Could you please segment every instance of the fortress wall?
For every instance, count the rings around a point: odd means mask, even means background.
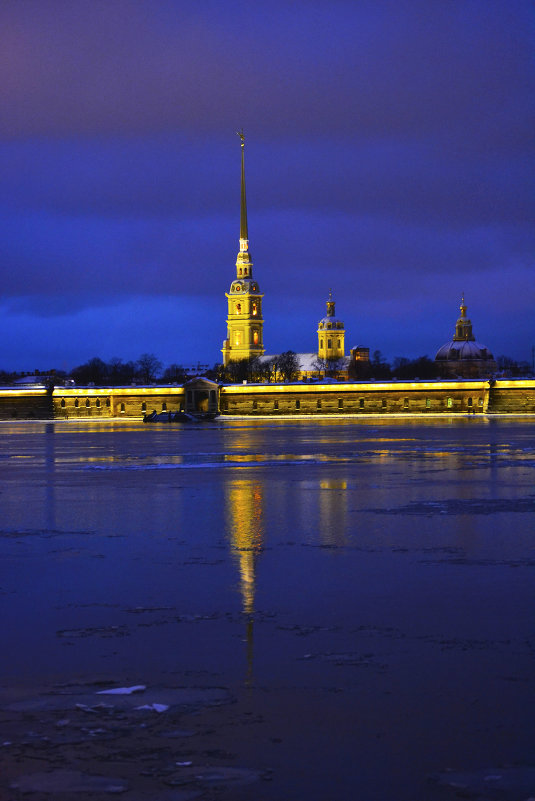
[[[380,415],[413,413],[430,414],[479,414],[483,413],[508,414],[535,414],[535,379],[520,380],[498,380],[491,385],[485,380],[410,382],[373,382],[321,384],[265,384],[225,385],[220,388],[221,415],[274,415],[375,414]],[[144,413],[162,412],[165,403],[167,412],[185,408],[185,387],[137,387],[56,387],[53,392],[44,388],[0,388],[0,419],[91,419],[119,417],[141,419]]]
[[[424,414],[445,413],[482,413],[486,411],[488,396],[488,381],[465,381],[459,382],[412,382],[317,384],[259,385],[221,386],[220,397],[221,414],[228,415],[341,414],[367,414],[420,413]]]
[[[184,407],[184,387],[128,387],[108,388],[56,387],[53,396],[55,419],[98,418],[123,417],[128,418],[142,418],[145,413],[149,414],[154,410],[160,412],[165,410],[175,412]]]
[[[535,379],[528,379],[526,380],[497,380],[490,391],[488,413],[504,414],[511,413],[535,414]]]
[[[33,419],[51,419],[53,414],[52,391],[44,388],[30,388],[26,389],[8,388],[4,389],[0,388],[0,420]]]

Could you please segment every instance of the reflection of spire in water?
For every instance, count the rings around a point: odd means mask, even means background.
[[[262,550],[264,537],[263,504],[263,487],[259,482],[248,480],[236,480],[227,484],[227,513],[232,552],[238,562],[243,613],[248,616],[247,629],[247,651],[248,671],[247,682],[251,682],[253,665],[253,632],[256,580],[256,563],[258,555]]]
[[[55,431],[53,422],[45,424],[45,469],[46,483],[45,498],[46,520],[46,527],[50,532],[56,529],[55,509],[54,477],[55,467]]]
[[[347,481],[336,479],[326,479],[320,481],[319,506],[320,537],[323,544],[339,546],[346,544],[347,502]]]

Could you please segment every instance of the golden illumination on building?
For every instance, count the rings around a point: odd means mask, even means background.
[[[262,298],[257,282],[253,278],[253,264],[249,250],[244,159],[244,132],[239,132],[241,143],[241,185],[239,250],[236,263],[236,279],[232,282],[229,293],[226,293],[228,303],[227,336],[223,343],[222,352],[224,366],[230,361],[264,355],[263,337]]]
[[[318,358],[323,360],[335,360],[343,358],[345,354],[345,330],[343,322],[335,317],[335,302],[332,296],[332,292],[330,289],[328,299],[326,303],[327,311],[326,316],[319,321],[317,333],[318,335]]]

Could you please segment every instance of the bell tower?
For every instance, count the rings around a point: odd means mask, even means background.
[[[327,311],[326,316],[319,321],[317,333],[318,335],[318,358],[322,360],[336,360],[344,357],[345,353],[345,332],[344,323],[335,317],[335,303],[332,296],[332,292],[330,289],[328,299],[326,303]]]
[[[241,140],[241,190],[239,250],[236,263],[236,278],[232,283],[229,291],[226,296],[228,302],[227,325],[227,337],[224,341],[222,349],[224,367],[228,362],[264,355],[263,338],[262,295],[256,282],[253,277],[253,264],[249,250],[244,159],[244,135],[242,131],[237,133]]]

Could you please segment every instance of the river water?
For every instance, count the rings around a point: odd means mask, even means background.
[[[533,680],[535,585],[535,428],[532,419],[479,417],[456,419],[223,420],[200,426],[148,426],[126,422],[0,423],[0,601],[3,648],[0,663],[4,744],[0,756],[6,798],[18,798],[21,778],[60,770],[123,778],[130,787],[125,797],[186,801],[191,798],[405,801],[454,798],[457,785],[481,798],[527,799],[534,739]],[[171,698],[166,711],[87,710],[87,697],[103,687],[147,686],[136,698]],[[207,703],[177,703],[176,690],[207,693]],[[220,770],[219,778],[198,779],[208,768]],[[96,729],[86,726],[91,713],[100,719]]]

